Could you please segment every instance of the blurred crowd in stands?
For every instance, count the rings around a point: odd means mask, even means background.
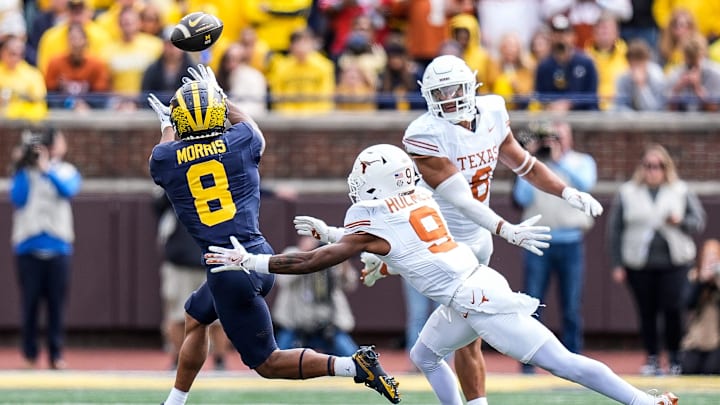
[[[0,117],[34,120],[44,118],[49,108],[83,111],[98,109],[129,111],[147,107],[144,96],[152,90],[166,103],[180,84],[186,67],[198,63],[210,64],[230,97],[243,104],[252,115],[271,111],[294,113],[321,113],[329,111],[418,110],[425,108],[417,82],[429,60],[442,53],[460,55],[478,73],[479,93],[496,93],[506,98],[509,109],[552,110],[648,110],[717,111],[720,103],[720,2],[704,0],[242,0],[0,0]],[[225,24],[221,39],[208,50],[187,54],[172,46],[168,34],[184,14],[201,10],[218,16]]]

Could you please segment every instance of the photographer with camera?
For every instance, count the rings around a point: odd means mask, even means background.
[[[686,332],[681,342],[681,352],[682,374],[720,374],[720,239],[708,239],[703,243],[697,264],[690,272],[689,277],[691,283],[687,303],[690,314]]]
[[[280,349],[288,349],[306,346],[325,353],[340,356],[350,356],[358,350],[358,346],[349,334],[355,324],[354,317],[345,293],[354,290],[358,284],[359,276],[349,260],[320,272],[301,275],[278,275],[276,279],[278,291],[272,311],[273,321],[277,328],[276,335],[277,344]],[[286,248],[283,253],[311,251],[319,246],[320,242],[311,236],[300,236],[297,245]]]
[[[67,146],[64,136],[59,130],[49,129],[42,131],[23,131],[21,143],[13,154],[14,162],[10,190],[10,198],[14,207],[12,235],[12,242],[16,259],[21,300],[22,316],[21,334],[23,355],[28,368],[34,368],[37,362],[38,352],[37,342],[39,305],[45,300],[47,311],[47,339],[50,369],[66,368],[62,356],[64,327],[63,314],[70,277],[70,259],[73,252],[74,226],[70,199],[77,194],[81,185],[81,176],[73,165],[63,161]]]
[[[581,306],[585,264],[584,235],[594,224],[593,218],[575,209],[564,200],[538,190],[525,180],[519,177],[513,188],[513,199],[523,210],[523,220],[539,214],[543,215],[537,225],[550,226],[552,238],[549,248],[544,250],[544,256],[526,253],[524,262],[525,280],[524,292],[543,301],[553,272],[557,275],[563,324],[562,328],[561,341],[572,352],[581,354],[583,347],[583,331]],[[519,135],[526,148],[570,186],[584,192],[589,192],[595,185],[597,178],[596,161],[588,154],[578,152],[573,149],[572,130],[567,122],[533,123],[525,135]],[[523,364],[523,373],[534,373],[533,367]]]

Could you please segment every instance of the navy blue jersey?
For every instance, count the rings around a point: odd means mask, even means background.
[[[576,50],[567,64],[560,64],[551,56],[546,57],[538,64],[535,75],[535,89],[539,101],[544,103],[569,98],[572,102],[572,110],[598,110],[598,74],[594,61],[583,53]]]
[[[243,122],[234,125],[221,136],[191,141],[175,141],[158,144],[153,149],[150,161],[150,173],[155,183],[163,187],[175,210],[179,219],[205,252],[210,245],[229,246],[229,235],[235,235],[244,246],[248,247],[266,242],[259,229],[259,208],[260,202],[259,181],[259,165],[264,139],[248,124]]]

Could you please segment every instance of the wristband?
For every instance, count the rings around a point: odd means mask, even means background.
[[[500,235],[500,233],[505,222],[503,219],[500,219],[497,224],[495,231],[495,233],[496,235]]]
[[[259,273],[266,274],[270,274],[269,267],[269,260],[272,255],[268,254],[256,254],[255,257],[254,266],[254,270]]]

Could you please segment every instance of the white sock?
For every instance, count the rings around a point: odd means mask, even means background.
[[[486,397],[480,397],[467,402],[467,404],[465,405],[488,405],[488,402]]]
[[[179,389],[173,388],[170,392],[167,398],[164,403],[164,405],[185,405],[189,393],[178,390]]]
[[[639,405],[644,404],[649,395],[633,386],[613,372],[607,365],[587,357],[569,352],[556,338],[550,338],[534,355],[530,363],[546,370],[557,376],[582,385],[605,396],[623,404],[631,405]]]
[[[432,388],[440,403],[450,405],[458,405],[463,403],[460,393],[455,375],[447,363],[440,357],[429,349],[422,342],[417,341],[410,352],[411,361],[422,371]]]
[[[353,377],[356,376],[356,367],[354,362],[351,357],[335,357],[334,366],[334,372],[335,376]]]

